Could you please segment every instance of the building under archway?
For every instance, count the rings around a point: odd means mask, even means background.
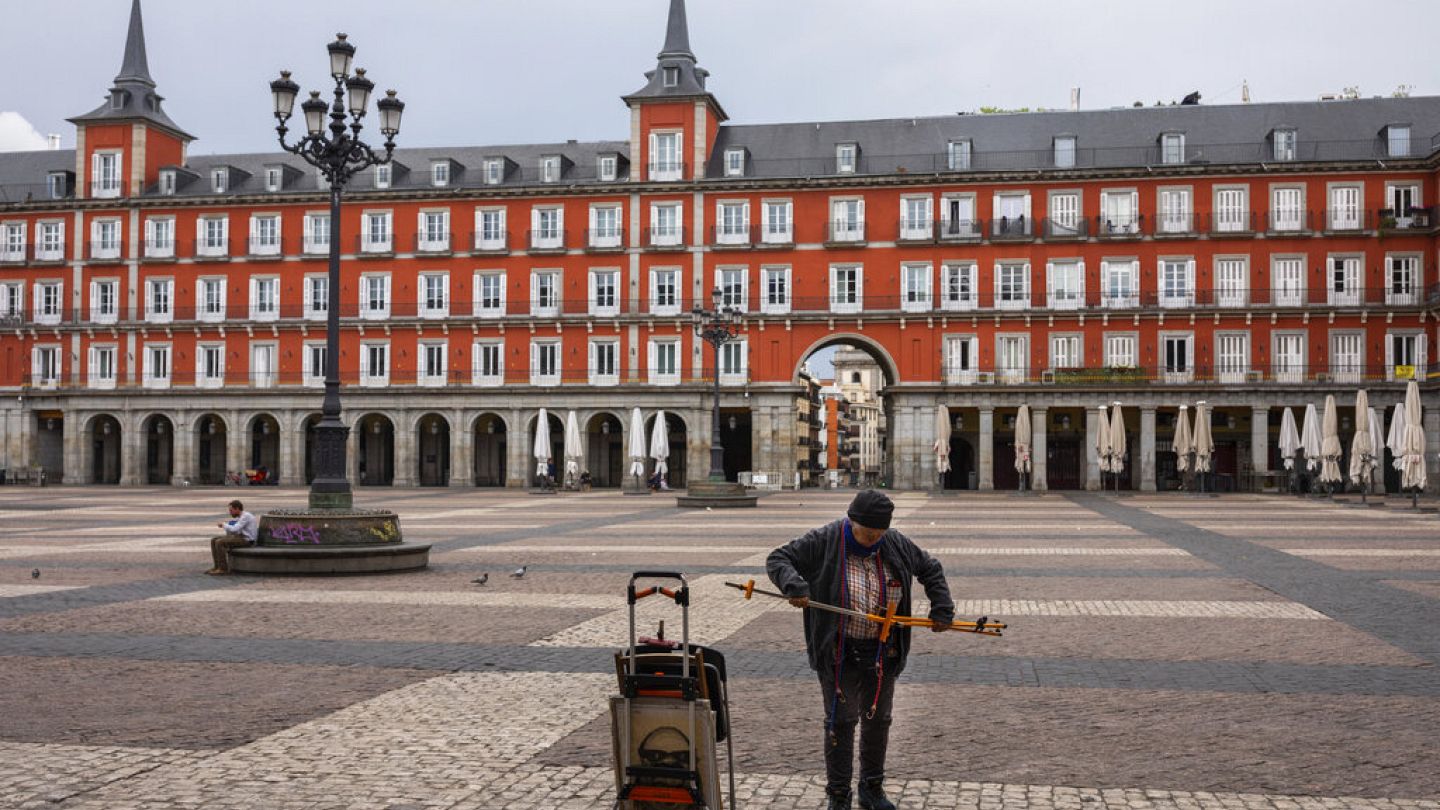
[[[170,484],[174,475],[174,424],[167,416],[156,414],[146,419],[142,427],[145,438],[145,484],[160,485]]]
[[[861,335],[837,334],[820,340],[807,350],[796,373],[796,383],[802,386],[796,396],[816,399],[813,405],[819,423],[809,441],[794,440],[800,454],[808,455],[807,448],[812,442],[825,448],[815,461],[825,469],[824,477],[827,484],[845,486],[873,486],[893,480],[892,441],[893,401],[886,391],[898,382],[898,369],[886,349],[870,338]],[[807,465],[803,459],[796,458],[796,471]],[[810,431],[812,425],[796,426],[802,433]]]
[[[418,482],[420,486],[444,487],[449,485],[450,475],[450,426],[448,420],[439,414],[431,413],[422,417],[416,424],[416,441],[418,449]]]
[[[475,420],[473,427],[473,479],[476,487],[504,487],[506,483],[507,434],[505,420],[496,414],[488,413],[482,415]]]

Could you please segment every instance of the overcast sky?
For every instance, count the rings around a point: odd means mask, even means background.
[[[1440,92],[1429,39],[1440,26],[1440,3],[1433,0],[1305,0],[1227,0],[1086,2],[976,2],[951,0],[690,0],[691,45],[712,76],[710,85],[736,123],[948,115],[985,106],[1064,108],[1071,87],[1080,86],[1085,109],[1175,100],[1196,89],[1207,103],[1238,103],[1247,78],[1254,101],[1310,99],[1354,85],[1365,95],[1388,95],[1405,84],[1418,96]],[[150,66],[172,118],[197,137],[196,154],[270,150],[274,141],[267,82],[283,67],[293,70],[303,87],[318,89],[325,67],[324,45],[343,29],[358,47],[357,65],[366,67],[382,89],[394,87],[407,105],[401,144],[421,146],[539,143],[628,138],[628,118],[619,96],[639,88],[662,43],[669,0],[348,0],[328,3],[311,0],[143,0]],[[0,112],[17,112],[39,133],[61,133],[66,148],[73,146],[73,128],[64,119],[97,107],[120,65],[130,0],[7,0],[0,55],[9,75]],[[0,117],[0,149],[34,141],[11,116]]]

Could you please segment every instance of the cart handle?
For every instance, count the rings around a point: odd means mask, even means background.
[[[627,603],[633,606],[639,600],[659,593],[673,600],[679,606],[689,606],[689,591],[688,584],[683,573],[658,571],[637,571],[632,574],[627,589]],[[681,588],[673,589],[654,586],[640,590],[636,589],[635,582],[641,578],[648,579],[656,578],[663,579],[675,579],[681,583]]]

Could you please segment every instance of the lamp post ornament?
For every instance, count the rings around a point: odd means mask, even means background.
[[[720,347],[738,337],[742,314],[738,307],[721,307],[722,291],[717,287],[711,293],[712,311],[696,307],[691,312],[694,335],[711,345],[715,361],[713,376],[712,419],[709,482],[724,482],[724,451],[720,434],[719,379],[721,366]]]
[[[309,500],[311,508],[350,509],[354,503],[346,471],[346,447],[349,430],[340,420],[339,337],[340,281],[340,211],[342,190],[352,177],[370,167],[391,162],[404,106],[392,89],[376,103],[380,132],[385,138],[383,155],[359,139],[374,84],[361,68],[351,69],[356,48],[342,32],[328,47],[331,77],[334,81],[333,102],[326,102],[316,90],[301,105],[307,134],[294,144],[287,143],[288,125],[300,87],[290,78],[290,71],[281,71],[280,78],[270,83],[280,145],[318,169],[330,188],[329,254],[324,395],[321,420],[316,427],[314,471]],[[328,111],[329,125],[324,122]]]

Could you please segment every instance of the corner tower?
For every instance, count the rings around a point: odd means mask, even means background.
[[[161,108],[163,99],[156,91],[156,85],[149,73],[140,1],[133,0],[122,65],[104,104],[89,113],[69,119],[76,127],[76,158],[77,196],[88,198],[135,196],[157,181],[161,165],[184,164],[186,147],[194,138],[176,125]]]
[[[705,87],[709,73],[699,66],[689,43],[685,0],[671,0],[664,47],[659,54],[657,68],[646,73],[647,85],[623,98],[631,110],[631,166],[640,168],[637,179],[648,181],[673,181],[703,178],[721,124],[728,118],[718,101]]]

